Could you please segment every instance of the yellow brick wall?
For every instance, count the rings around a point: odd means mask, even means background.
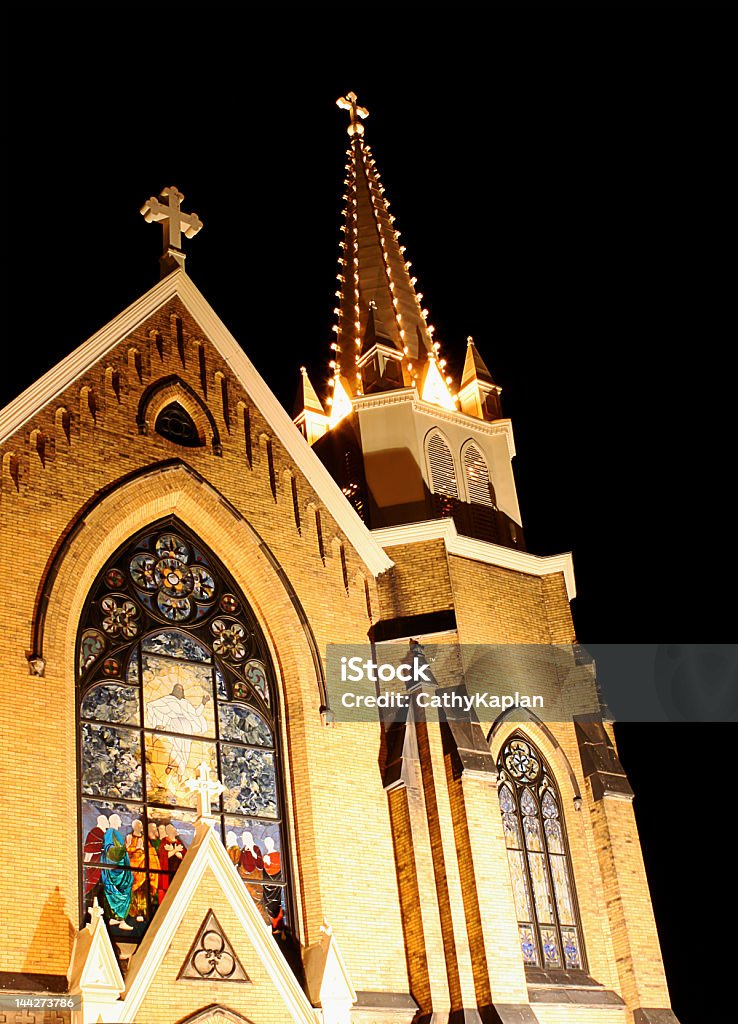
[[[379,727],[365,727],[359,740],[348,725],[326,730],[319,720],[320,692],[308,644],[286,589],[259,545],[264,540],[304,608],[321,653],[329,640],[363,641],[370,625],[365,579],[373,608],[379,607],[374,580],[297,467],[291,464],[276,438],[272,438],[277,497],[273,497],[263,436],[270,434],[268,425],[176,298],[25,425],[3,450],[20,461],[4,458],[0,490],[3,559],[19,568],[11,601],[3,602],[5,710],[0,747],[0,769],[6,793],[0,857],[15,868],[0,878],[0,959],[5,970],[63,974],[67,969],[78,913],[74,652],[77,626],[87,592],[106,559],[137,529],[173,512],[222,559],[254,609],[273,652],[282,699],[289,837],[296,869],[298,933],[305,944],[316,940],[324,915],[331,919],[356,985],[368,989],[407,988],[403,940],[394,872],[374,872],[373,865],[394,863],[387,802],[379,781]],[[140,435],[135,421],[140,397],[151,382],[176,373],[208,402],[221,434],[223,457],[206,448],[183,449],[154,434]],[[64,537],[69,541],[57,562],[44,633],[45,678],[30,677],[27,661],[39,588]],[[42,831],[54,856],[18,856],[35,828]],[[349,797],[362,792],[362,829],[355,829],[340,811]],[[357,921],[376,919],[378,946],[371,947]],[[252,462],[250,466],[239,403],[249,408]],[[176,344],[171,315],[181,318],[184,340],[184,366]],[[300,531],[284,470],[293,473],[297,484]],[[56,416],[62,406],[72,414],[69,444]],[[224,417],[218,374],[228,383],[230,418]],[[197,341],[204,341],[206,396],[200,377]],[[314,510],[322,511],[323,558],[319,547]],[[162,465],[179,459],[195,472],[181,468],[158,474]],[[338,543],[344,543],[349,588],[346,592]],[[36,445],[39,430],[47,437],[43,464]],[[119,395],[107,370],[119,373]],[[94,395],[95,416],[90,415],[89,387]],[[163,338],[162,357],[153,332]],[[132,351],[140,355],[140,375]]]
[[[413,544],[395,545],[386,549],[395,566],[393,571],[380,577],[379,590],[382,618],[418,615],[433,611],[450,610],[454,605],[454,595],[449,575],[444,540],[431,540]]]

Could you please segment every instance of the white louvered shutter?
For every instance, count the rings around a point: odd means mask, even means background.
[[[431,488],[434,493],[452,498],[458,498],[458,483],[456,479],[453,459],[451,451],[448,445],[439,433],[435,432],[429,436],[427,443],[427,453],[431,477]]]
[[[463,463],[469,502],[474,505],[488,506],[494,509],[496,505],[494,493],[489,476],[488,466],[482,454],[474,444],[468,444],[463,453]]]

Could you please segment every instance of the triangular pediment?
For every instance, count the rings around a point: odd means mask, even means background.
[[[76,937],[68,974],[69,991],[73,993],[82,993],[86,999],[110,1001],[117,999],[124,989],[124,983],[108,932],[98,915],[93,917],[92,922],[82,929]]]
[[[278,441],[289,458],[310,482],[318,500],[333,518],[374,576],[391,568],[392,562],[370,533],[327,470],[312,450],[236,340],[185,272],[181,269],[172,272],[42,377],[0,412],[0,444],[11,441],[19,432],[28,433],[30,421],[54,404],[74,385],[85,393],[84,378],[92,369],[110,358],[115,349],[144,327],[156,339],[152,342],[154,351],[161,340],[147,323],[165,310],[176,299],[192,319],[194,328],[215,350],[262,417],[267,432]],[[179,403],[195,425],[193,437],[207,444],[218,455],[220,441],[206,423],[199,424],[196,403],[187,401],[187,396],[180,387]],[[95,420],[100,413],[94,394],[80,394],[75,398],[81,416]],[[121,402],[120,382],[112,370],[108,386]],[[68,410],[58,408],[59,432],[68,429]],[[135,352],[129,350],[133,374],[140,370]],[[44,431],[39,429],[36,443],[43,455]],[[139,429],[145,433],[149,424],[138,422]],[[181,339],[175,339],[173,344],[176,349]],[[62,447],[61,436],[56,447]]]
[[[357,999],[349,974],[337,943],[329,926],[323,925],[321,929],[322,934],[320,940],[306,949],[304,955],[305,974],[309,994],[313,1003],[325,1009],[329,1007],[340,1008],[347,1012]]]
[[[120,1021],[132,1024],[150,1018],[156,1006],[165,1003],[178,1009],[172,1020],[199,1020],[198,1013],[204,1013],[203,1004],[213,1004],[212,995],[222,989],[223,995],[211,1009],[214,1020],[226,1010],[255,1024],[275,1020],[274,1005],[279,1005],[278,1019],[299,1024],[315,1024],[315,1013],[224,847],[215,831],[202,823],[143,941],[130,961]]]

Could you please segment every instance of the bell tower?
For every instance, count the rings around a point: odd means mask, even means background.
[[[349,115],[343,225],[339,261],[335,335],[322,404],[303,373],[294,419],[365,522],[373,529],[452,517],[461,534],[510,547],[524,549],[522,526],[511,462],[515,452],[511,422],[502,416],[499,388],[473,341],[469,339],[461,381],[453,379],[441,342],[437,340],[387,199],[373,153],[365,138],[366,108],[360,106],[354,92],[336,101]]]

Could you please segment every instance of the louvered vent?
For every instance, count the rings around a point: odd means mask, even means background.
[[[476,445],[470,443],[465,449],[463,455],[463,463],[469,502],[475,505],[481,505],[496,508],[494,492],[490,479],[486,461]]]
[[[427,442],[427,452],[430,469],[432,491],[436,494],[458,499],[458,484],[456,479],[453,459],[450,448],[439,433],[432,433]]]

